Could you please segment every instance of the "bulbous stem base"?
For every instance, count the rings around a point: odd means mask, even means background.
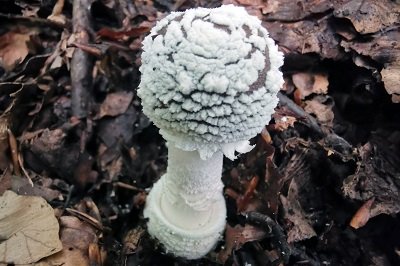
[[[144,216],[149,219],[148,228],[149,233],[163,244],[167,252],[172,253],[176,256],[192,259],[197,259],[207,254],[218,242],[225,227],[226,211],[225,201],[222,193],[223,185],[221,180],[222,164],[222,153],[217,153],[208,160],[201,160],[197,151],[190,152],[181,150],[170,145],[167,172],[153,187],[147,198]]]

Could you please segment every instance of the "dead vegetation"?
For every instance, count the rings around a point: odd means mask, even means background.
[[[400,259],[400,78],[400,5],[398,1],[349,0],[269,1],[228,0],[220,1],[165,0],[111,1],[79,0],[59,1],[3,1],[0,9],[0,184],[0,263],[53,265],[267,265],[400,265]],[[222,3],[244,5],[249,13],[259,17],[286,56],[284,68],[285,85],[279,96],[280,102],[273,120],[253,142],[258,144],[253,151],[233,162],[225,161],[223,179],[228,210],[226,237],[212,254],[200,261],[186,262],[166,255],[146,233],[142,211],[146,198],[146,191],[166,169],[166,148],[156,129],[142,113],[136,90],[140,80],[139,74],[141,41],[158,19],[170,12],[198,6],[215,7]],[[14,211],[9,206],[15,206],[14,200],[23,206]],[[59,226],[59,237],[51,232]],[[24,237],[30,241],[17,241],[15,237]]]

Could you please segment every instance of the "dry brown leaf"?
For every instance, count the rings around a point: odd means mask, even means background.
[[[139,226],[128,231],[125,236],[123,240],[123,253],[129,255],[127,254],[131,254],[135,253],[139,245],[139,243],[141,239],[145,232],[145,230],[141,227]]]
[[[284,217],[289,220],[292,224],[291,228],[288,231],[287,235],[288,237],[287,242],[290,243],[301,241],[316,236],[316,233],[306,218],[302,208],[301,209],[300,203],[296,200],[290,200],[282,195],[280,197],[281,201],[284,211]]]
[[[399,201],[400,195],[400,188],[398,187],[396,179],[400,171],[399,166],[400,157],[398,155],[396,148],[399,142],[394,145],[389,142],[386,138],[373,134],[371,141],[357,150],[362,160],[358,165],[354,175],[350,175],[344,180],[342,188],[343,194],[348,198],[361,201],[367,201],[372,198],[376,199],[370,209],[370,216],[371,218],[383,213],[390,215],[395,215],[400,212],[400,205]],[[392,134],[399,134],[397,131]]]
[[[319,96],[315,97],[311,100],[305,101],[305,105],[304,109],[307,113],[314,114],[319,122],[324,125],[332,125],[333,120],[334,118],[334,114],[332,110],[332,107],[326,104],[324,104],[325,100],[323,97],[317,97]]]
[[[277,111],[272,116],[274,119],[275,120],[274,129],[279,131],[283,131],[289,128],[290,127],[294,127],[294,124],[297,120],[294,116],[286,115]]]
[[[5,240],[0,243],[0,263],[21,264],[33,263],[43,258],[62,250],[62,245],[58,235],[59,231],[59,224],[50,205],[42,197],[20,196],[11,191],[6,191],[0,199],[0,239]]]
[[[364,203],[357,211],[351,220],[350,225],[352,227],[356,229],[357,229],[364,226],[367,223],[371,216],[371,207],[374,201],[374,198],[372,198]]]
[[[292,79],[294,84],[299,91],[300,93],[300,98],[303,99],[313,93],[318,94],[327,94],[329,82],[328,81],[328,76],[325,74],[302,73],[301,73],[295,73],[297,74],[293,74]]]
[[[304,1],[282,0],[269,0],[266,5],[265,1],[263,1],[264,8],[263,11],[267,20],[290,21],[298,21],[308,17],[313,14],[326,12],[327,10],[331,9],[335,1],[329,0],[312,0]]]
[[[384,69],[381,72],[382,78],[387,92],[392,95],[392,102],[400,102],[400,79],[398,78],[400,74],[400,42],[398,41],[400,38],[400,31],[395,29],[385,32],[381,32],[371,35],[371,40],[367,42],[363,41],[342,41],[340,46],[344,47],[347,52],[353,51],[360,55],[369,57],[380,64],[384,65]]]
[[[60,234],[63,248],[62,251],[55,254],[41,261],[35,265],[42,266],[52,266],[56,265],[71,266],[86,266],[90,265],[89,258],[89,246],[93,243],[97,243],[98,239],[94,229],[86,223],[81,221],[77,218],[72,216],[62,216],[60,219],[61,230]]]
[[[269,12],[265,10],[266,6],[263,0],[223,0],[222,3],[223,5],[234,4],[232,5],[244,6],[249,14],[250,14],[257,17],[261,20],[263,17],[263,13]]]
[[[9,122],[9,118],[6,116],[1,116],[0,119],[0,170],[4,171],[5,169],[9,167],[10,163],[9,141],[8,134]]]
[[[106,116],[116,116],[122,114],[126,112],[133,98],[133,93],[129,92],[119,91],[121,92],[112,93],[108,94],[106,98],[100,107],[99,119],[100,118]]]
[[[12,174],[10,169],[8,168],[6,169],[5,169],[0,177],[0,196],[3,195],[4,192],[10,189],[11,189],[12,183]]]
[[[353,0],[344,4],[335,10],[334,14],[338,17],[342,17],[350,19],[354,26],[357,31],[362,34],[365,34],[377,32],[395,24],[400,20],[400,5],[395,3],[394,1],[386,0],[382,0],[378,1],[374,0]]]
[[[385,68],[381,71],[382,79],[385,85],[385,88],[388,93],[392,95],[392,102],[396,103],[400,103],[400,62],[399,65],[395,66],[390,66],[386,68]]]
[[[24,34],[9,32],[0,36],[0,64],[5,70],[10,71],[14,68],[17,62],[23,61],[28,54],[29,50],[27,43],[30,39],[29,34]]]
[[[57,190],[51,188],[54,182],[54,179],[47,178],[40,176],[35,176],[34,180],[34,187],[26,177],[13,176],[11,183],[12,185],[12,190],[16,192],[21,195],[38,196],[42,197],[49,202],[55,199],[63,199],[61,192]]]
[[[398,65],[398,61],[400,60],[400,42],[398,41],[400,38],[400,32],[397,30],[389,30],[391,31],[381,32],[377,33],[370,36],[370,41],[348,41],[342,40],[340,45],[345,48],[346,52],[353,50],[358,54],[370,57],[374,60],[382,64],[389,65]]]
[[[263,21],[263,26],[267,28],[271,37],[279,44],[279,48],[285,53],[298,53],[302,54],[311,53],[317,53],[323,58],[338,59],[342,58],[344,54],[339,45],[338,37],[328,22],[328,16],[326,16],[321,18],[312,20],[304,20],[292,23],[277,23],[273,21]]]
[[[61,24],[65,24],[66,20],[65,16],[62,13],[62,12],[64,5],[65,0],[57,0],[57,1],[53,8],[51,15],[48,16],[47,19],[57,22]]]
[[[226,228],[225,235],[225,247],[219,252],[218,256],[218,260],[223,263],[226,261],[231,254],[232,250],[237,250],[244,244],[248,242],[262,239],[266,236],[266,232],[262,229],[246,224],[245,226],[237,225],[234,227],[232,227],[228,224]]]

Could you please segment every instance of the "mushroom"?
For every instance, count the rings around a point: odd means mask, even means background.
[[[231,5],[224,5],[213,9],[202,8],[190,9],[183,12],[174,12],[158,22],[143,42],[142,64],[140,70],[142,74],[138,94],[142,101],[143,111],[160,130],[161,134],[167,142],[168,152],[168,165],[166,173],[155,183],[147,198],[144,215],[148,220],[148,232],[162,243],[167,252],[189,259],[196,259],[202,257],[215,247],[225,227],[226,219],[226,209],[223,193],[223,184],[221,180],[223,155],[235,160],[235,152],[244,153],[253,149],[248,140],[261,131],[268,122],[278,102],[277,94],[283,83],[282,74],[279,69],[283,63],[283,57],[259,19],[248,14],[244,8]]]

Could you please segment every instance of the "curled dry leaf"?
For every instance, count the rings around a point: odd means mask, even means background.
[[[12,186],[12,190],[16,192],[21,195],[38,196],[42,197],[49,202],[55,199],[63,199],[62,195],[60,191],[52,188],[55,183],[53,179],[40,176],[37,176],[33,179],[34,183],[34,187],[26,177],[13,176],[11,182]]]
[[[284,209],[284,216],[291,224],[287,234],[288,236],[287,242],[290,243],[301,241],[313,237],[317,235],[313,228],[310,224],[300,204],[296,198],[290,195],[289,194],[287,198],[282,195],[280,197],[283,209]],[[292,187],[297,185],[293,179],[290,185]]]
[[[11,189],[12,185],[12,179],[13,179],[11,171],[8,167],[7,169],[4,170],[4,171],[0,177],[0,196],[3,195],[4,192],[10,189]]]
[[[301,54],[312,53],[318,53],[322,58],[339,59],[343,57],[343,53],[340,48],[338,39],[336,34],[332,29],[328,22],[328,17],[326,16],[319,19],[309,20],[304,20],[292,23],[284,23],[268,22],[264,21],[263,24],[268,30],[272,39],[279,43],[280,49],[286,53],[292,53],[296,52]]]
[[[264,230],[254,226],[246,224],[245,226],[237,225],[234,227],[232,227],[228,224],[226,228],[225,235],[225,245],[223,249],[219,252],[218,256],[218,260],[223,263],[226,261],[231,254],[233,250],[237,250],[246,243],[249,242],[258,240],[262,239],[266,236],[266,232]]]
[[[365,201],[374,198],[374,204],[370,207],[370,218],[383,213],[391,215],[394,215],[400,212],[400,188],[397,182],[398,173],[400,172],[400,158],[396,152],[395,146],[391,146],[390,142],[382,137],[373,136],[372,141],[367,143],[359,149],[359,153],[362,159],[358,166],[354,175],[350,175],[344,180],[342,190],[344,195],[351,199]]]
[[[122,114],[126,112],[133,98],[133,93],[129,92],[122,91],[108,94],[106,98],[100,107],[100,111],[99,116],[100,118],[106,116],[116,116]]]
[[[294,74],[293,73],[292,79],[294,84],[299,91],[300,95],[299,95],[302,100],[306,97],[313,93],[318,94],[327,94],[329,82],[328,81],[328,76],[325,74],[321,74],[307,73],[302,72]]]
[[[334,112],[333,114],[332,108],[329,104],[325,104],[326,100],[324,97],[314,97],[313,99],[305,102],[306,105],[304,109],[307,113],[314,114],[319,122],[324,125],[328,125],[328,126],[332,125],[334,117]]]
[[[334,15],[337,17],[341,17],[349,19],[353,24],[358,33],[365,34],[377,32],[395,24],[400,20],[400,5],[394,1],[386,0],[374,1],[376,0],[352,0],[342,5],[335,10]]]
[[[0,239],[5,240],[0,243],[0,263],[19,264],[23,264],[34,263],[43,258],[62,250],[62,245],[58,235],[59,231],[59,224],[50,205],[41,197],[24,196],[20,196],[11,191],[6,191],[0,199]]]
[[[400,103],[400,63],[396,66],[390,66],[386,68],[381,71],[382,79],[385,85],[385,88],[388,93],[392,95],[392,102],[396,103]]]
[[[97,36],[102,38],[109,39],[115,41],[125,40],[132,37],[138,37],[150,31],[150,27],[145,27],[141,26],[143,27],[138,27],[130,29],[131,30],[121,31],[116,31],[112,29],[107,28],[103,28],[101,29],[97,32]]]
[[[289,128],[290,127],[294,127],[294,123],[298,120],[293,116],[287,115],[283,115],[278,111],[272,115],[275,121],[275,124],[273,125],[275,130],[282,131],[283,131]]]
[[[250,181],[247,186],[245,193],[237,198],[236,202],[237,206],[237,210],[238,212],[242,212],[247,209],[248,205],[249,205],[250,201],[254,195],[257,185],[259,181],[259,177],[258,176],[254,176]]]
[[[16,63],[24,60],[29,53],[29,49],[27,43],[30,39],[30,34],[25,34],[10,32],[0,35],[0,64],[5,70],[10,71],[15,67]]]
[[[258,17],[261,21],[263,17],[263,14],[271,12],[269,10],[273,9],[276,5],[275,3],[268,3],[268,5],[265,4],[265,1],[261,0],[222,0],[222,4],[226,5],[231,4],[235,5],[244,6],[249,14]]]
[[[9,144],[8,129],[9,125],[9,121],[8,117],[4,115],[0,117],[0,170],[4,171],[4,170],[8,168],[10,163]]]
[[[381,71],[382,81],[383,81],[387,92],[392,95],[392,102],[400,102],[400,79],[398,78],[400,74],[400,41],[400,32],[397,28],[386,32],[381,33],[381,32],[371,35],[372,40],[367,42],[363,41],[342,41],[340,45],[348,51],[353,51],[362,56],[366,56],[385,66]]]
[[[91,244],[97,244],[98,240],[97,236],[93,227],[81,221],[77,218],[72,216],[62,216],[60,219],[61,230],[60,234],[63,248],[62,251],[55,254],[43,260],[36,265],[43,266],[52,266],[56,265],[73,266],[79,265],[80,266],[90,266],[89,253],[89,248]]]
[[[350,225],[352,227],[356,229],[357,229],[364,226],[367,223],[371,216],[371,207],[374,201],[374,198],[372,198],[364,203],[357,211],[351,220]]]
[[[267,4],[263,3],[265,7],[263,10],[265,15],[266,19],[270,20],[287,21],[298,21],[310,16],[314,14],[326,12],[327,10],[331,9],[334,4],[329,0],[312,0],[304,1],[280,0],[276,0],[274,1],[267,1]],[[247,2],[252,2],[251,0]]]
[[[145,231],[146,230],[139,226],[128,231],[125,236],[123,240],[123,253],[129,255],[127,254],[131,254],[135,253],[139,245],[139,243],[141,239],[145,232]]]
[[[53,8],[51,15],[48,16],[47,19],[59,23],[63,25],[66,23],[66,19],[62,12],[64,6],[65,0],[57,0],[57,1]]]

